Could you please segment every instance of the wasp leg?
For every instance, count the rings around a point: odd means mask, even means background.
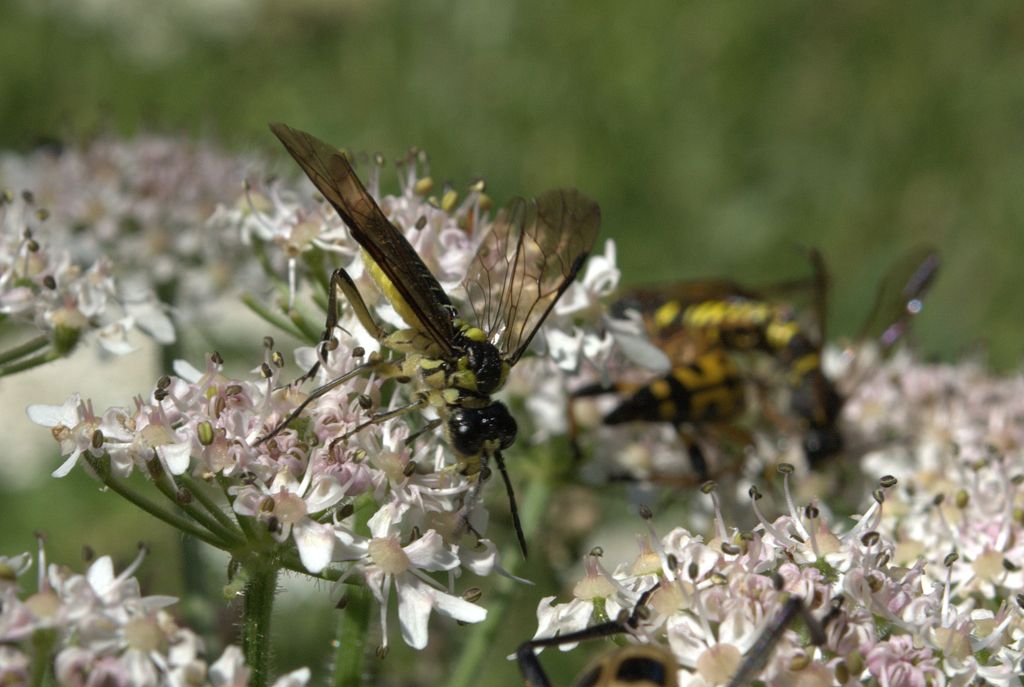
[[[644,592],[628,615],[623,611],[618,618],[577,631],[552,637],[532,639],[522,643],[516,651],[516,659],[521,673],[528,687],[552,687],[549,679],[543,669],[535,652],[536,649],[555,646],[622,634],[635,630],[646,613],[646,606],[650,596],[659,588],[660,582]]]
[[[403,442],[405,446],[411,446],[419,437],[431,432],[443,424],[443,419],[437,418],[427,423],[424,427],[410,434]]]
[[[313,401],[365,371],[374,368],[379,362],[373,361],[361,365],[313,390],[290,414],[267,434],[255,442],[252,446],[259,446],[274,437],[282,431],[292,422],[299,417],[303,410]]]
[[[684,425],[676,425],[677,434],[686,448],[689,460],[698,480],[701,482],[707,481],[710,477],[710,473],[705,455],[697,437]]]
[[[380,412],[373,415],[344,434],[332,440],[329,445],[329,452],[333,452],[337,445],[345,441],[364,429],[400,416],[412,411],[423,408],[427,402],[425,398],[420,398],[410,403],[387,411]]]
[[[620,395],[636,391],[636,385],[593,383],[576,390],[568,394],[566,410],[568,437],[574,462],[578,463],[582,461],[583,457],[582,449],[579,443],[579,426],[576,420],[575,405],[577,399],[593,397],[615,393]]]
[[[509,502],[511,516],[513,521],[514,528],[524,559],[527,559],[527,546],[518,511],[514,490],[506,469],[503,457],[499,450],[494,453],[495,460],[505,485]]]
[[[770,658],[775,647],[793,621],[798,618],[802,619],[808,630],[812,646],[820,646],[826,643],[825,627],[840,613],[842,597],[837,597],[839,603],[834,605],[831,611],[820,621],[813,615],[802,598],[793,596],[786,601],[781,611],[771,620],[751,647],[739,668],[728,683],[728,687],[743,687],[750,684],[759,675]]]
[[[328,291],[327,317],[318,352],[318,361],[305,373],[292,384],[298,385],[312,378],[319,369],[321,359],[326,358],[328,347],[331,343],[334,330],[338,323],[338,290],[342,292],[352,307],[356,317],[369,334],[379,341],[385,336],[383,329],[376,323],[371,314],[368,307],[351,277],[344,268],[337,268],[331,275]]]

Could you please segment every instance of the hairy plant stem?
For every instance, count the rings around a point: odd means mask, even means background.
[[[369,627],[372,599],[369,590],[364,586],[351,586],[346,591],[346,603],[343,608],[339,608],[340,617],[337,627],[336,646],[331,686],[336,687],[359,687],[363,684],[366,653],[366,637]],[[355,510],[355,529],[359,531],[367,530],[370,515],[367,509]]]
[[[269,683],[271,658],[271,620],[277,585],[278,568],[263,561],[258,561],[248,568],[248,581],[244,590],[242,633],[241,641],[246,664],[252,670],[249,683],[250,687],[264,687]]]
[[[337,625],[336,646],[333,674],[330,684],[334,687],[360,687],[363,683],[364,664],[366,653],[367,633],[372,605],[371,593],[364,587],[352,587],[347,590],[345,596],[346,602]]]

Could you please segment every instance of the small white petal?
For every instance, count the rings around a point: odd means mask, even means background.
[[[304,667],[281,676],[273,683],[272,687],[302,687],[307,684],[311,676],[310,670]]]
[[[478,623],[486,619],[487,612],[485,608],[459,597],[435,590],[431,590],[434,597],[434,606],[439,613],[465,623]]]
[[[303,566],[312,573],[320,573],[330,562],[334,553],[335,540],[333,528],[328,525],[317,523],[309,518],[305,518],[294,525],[293,534]]]
[[[79,449],[75,449],[61,465],[51,473],[51,476],[58,478],[64,477],[70,473],[77,463],[79,457],[83,451]]]
[[[671,362],[666,354],[651,342],[638,318],[617,318],[607,317],[604,321],[607,329],[611,334],[615,342],[629,360],[653,372],[666,373],[671,367]]]
[[[250,670],[245,666],[244,656],[240,648],[233,645],[228,645],[221,656],[209,669],[212,684],[230,687],[247,684]]]
[[[166,314],[160,304],[154,301],[125,303],[125,310],[136,319],[138,326],[159,343],[165,345],[175,342],[175,331],[172,321]]]
[[[165,462],[170,473],[174,475],[179,475],[184,473],[188,468],[190,462],[191,452],[190,444],[186,442],[164,445],[156,447],[158,452]]]
[[[407,645],[415,649],[422,649],[427,645],[428,635],[428,622],[433,603],[432,597],[428,588],[410,575],[403,575],[401,583],[396,585],[399,599],[398,607],[402,636]]]
[[[192,383],[196,383],[202,378],[203,373],[187,361],[180,359],[176,359],[173,364],[173,370],[178,377],[187,382]]]
[[[334,476],[321,475],[315,478],[313,486],[305,498],[308,511],[314,513],[321,511],[337,503],[345,494],[345,490]]]
[[[62,405],[58,406],[38,404],[29,405],[26,409],[26,413],[30,420],[39,425],[51,428],[60,425],[70,428],[76,426],[80,421],[81,417],[79,411],[81,401],[80,394],[74,393]]]
[[[335,555],[337,560],[342,561],[358,560],[364,558],[368,555],[368,546],[369,540],[357,536],[339,527],[333,531],[338,542],[335,547]]]
[[[110,556],[102,556],[92,563],[87,570],[86,577],[92,589],[102,596],[114,581],[115,577],[113,563]]]
[[[410,509],[408,504],[391,501],[382,506],[368,521],[368,526],[373,537],[376,538],[385,538],[390,535],[392,526],[400,522],[403,516]]]
[[[127,339],[128,332],[134,327],[134,322],[132,318],[128,317],[110,324],[102,328],[97,332],[99,343],[103,349],[115,355],[125,355],[134,351],[135,347],[130,344]]]
[[[442,537],[435,530],[429,530],[419,539],[410,544],[403,549],[414,567],[430,571],[451,570],[459,566],[459,558],[446,548]]]

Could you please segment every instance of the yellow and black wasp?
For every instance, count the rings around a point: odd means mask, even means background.
[[[339,268],[331,276],[324,342],[329,342],[338,319],[337,291],[343,292],[363,326],[388,349],[404,355],[399,375],[419,381],[412,404],[373,417],[357,429],[418,408],[432,407],[459,462],[461,472],[477,481],[464,503],[461,527],[468,526],[468,513],[490,473],[489,462],[493,458],[504,480],[519,544],[526,555],[526,546],[502,452],[514,443],[518,426],[505,405],[491,397],[502,387],[512,366],[519,360],[556,302],[576,277],[591,249],[601,222],[598,204],[574,188],[549,190],[535,199],[514,199],[496,217],[468,269],[463,285],[476,323],[463,321],[452,301],[402,233],[388,219],[359,180],[344,153],[305,132],[277,123],[269,126],[327,201],[334,207],[361,248],[368,272],[409,328],[387,333],[375,322],[349,274]],[[300,413],[304,404],[262,440],[272,437]],[[335,379],[311,394],[313,399],[342,382]]]
[[[692,429],[716,427],[729,434],[744,435],[731,425],[745,413],[749,370],[738,364],[736,354],[761,353],[773,359],[789,395],[789,420],[798,423],[805,454],[812,465],[843,451],[843,436],[837,424],[844,398],[822,370],[827,275],[821,255],[812,250],[812,277],[756,290],[727,279],[702,280],[630,289],[612,306],[613,315],[624,317],[637,312],[648,337],[664,356],[667,373],[638,388],[622,384],[593,384],[575,391],[574,398],[614,392],[626,396],[603,420],[606,425],[640,421],[672,423],[678,430],[699,479],[708,477],[707,463]],[[885,350],[891,347],[905,332],[910,318],[920,310],[921,299],[931,286],[938,267],[938,255],[931,249],[918,249],[901,260],[881,283],[871,312],[859,337],[873,336]],[[806,289],[813,291],[818,322],[817,333],[801,322],[796,310],[779,296]],[[874,331],[880,321],[883,331]]]

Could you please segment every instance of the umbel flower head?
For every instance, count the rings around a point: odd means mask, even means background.
[[[203,639],[174,620],[169,609],[178,601],[174,597],[141,595],[139,582],[133,576],[145,556],[144,549],[126,569],[116,574],[111,558],[106,555],[93,560],[83,575],[63,565],[47,564],[41,541],[35,591],[23,591],[17,582],[31,567],[31,557],[27,553],[12,557],[0,557],[3,581],[0,585],[0,676],[4,685],[30,684],[32,666],[51,664],[56,682],[62,685],[203,686],[248,684],[249,672],[237,647],[228,646],[218,660],[208,664]],[[275,680],[274,687],[300,687],[309,681],[310,671],[304,667]]]
[[[134,350],[126,337],[132,329],[139,328],[160,343],[172,343],[175,337],[173,325],[151,289],[128,287],[115,276],[112,261],[101,254],[87,262],[73,256],[64,232],[57,226],[49,210],[39,206],[33,192],[27,191],[17,195],[5,191],[0,197],[0,315],[4,316],[3,329],[37,330],[42,336],[23,345],[22,355],[4,354],[4,360],[16,366],[22,358],[48,350],[50,359],[66,355],[86,336],[94,337],[102,348],[109,353],[122,354]]]
[[[100,138],[78,145],[40,147],[27,155],[0,153],[0,189],[10,189],[15,197],[27,190],[32,198],[27,214],[45,210],[47,237],[39,242],[67,251],[72,264],[89,265],[105,261],[134,303],[144,293],[159,292],[164,300],[174,302],[176,319],[183,322],[216,314],[215,297],[259,285],[261,277],[255,256],[243,246],[238,233],[208,223],[218,205],[237,195],[247,171],[256,165],[253,157],[228,154],[210,143],[165,136],[143,135],[127,140]]]
[[[593,561],[568,604],[543,600],[538,611],[538,638],[573,632],[619,612],[649,589],[648,614],[633,639],[668,646],[679,664],[679,685],[741,685],[756,677],[768,685],[918,685],[1017,684],[1021,670],[1024,585],[1021,572],[1022,506],[1021,480],[1024,475],[1024,388],[1019,377],[991,378],[975,365],[924,365],[903,354],[879,366],[850,401],[846,430],[863,438],[883,421],[904,440],[865,457],[864,469],[895,472],[882,475],[865,508],[845,527],[822,498],[799,507],[791,489],[792,469],[783,465],[783,500],[789,511],[773,518],[762,509],[760,490],[751,487],[750,502],[759,524],[750,532],[728,527],[715,502],[715,528],[707,538],[680,526],[661,537],[645,534],[636,560],[616,566],[611,574]],[[819,642],[812,641],[802,620],[780,625],[778,619],[797,598],[823,632]],[[776,641],[764,644],[771,627]]]

